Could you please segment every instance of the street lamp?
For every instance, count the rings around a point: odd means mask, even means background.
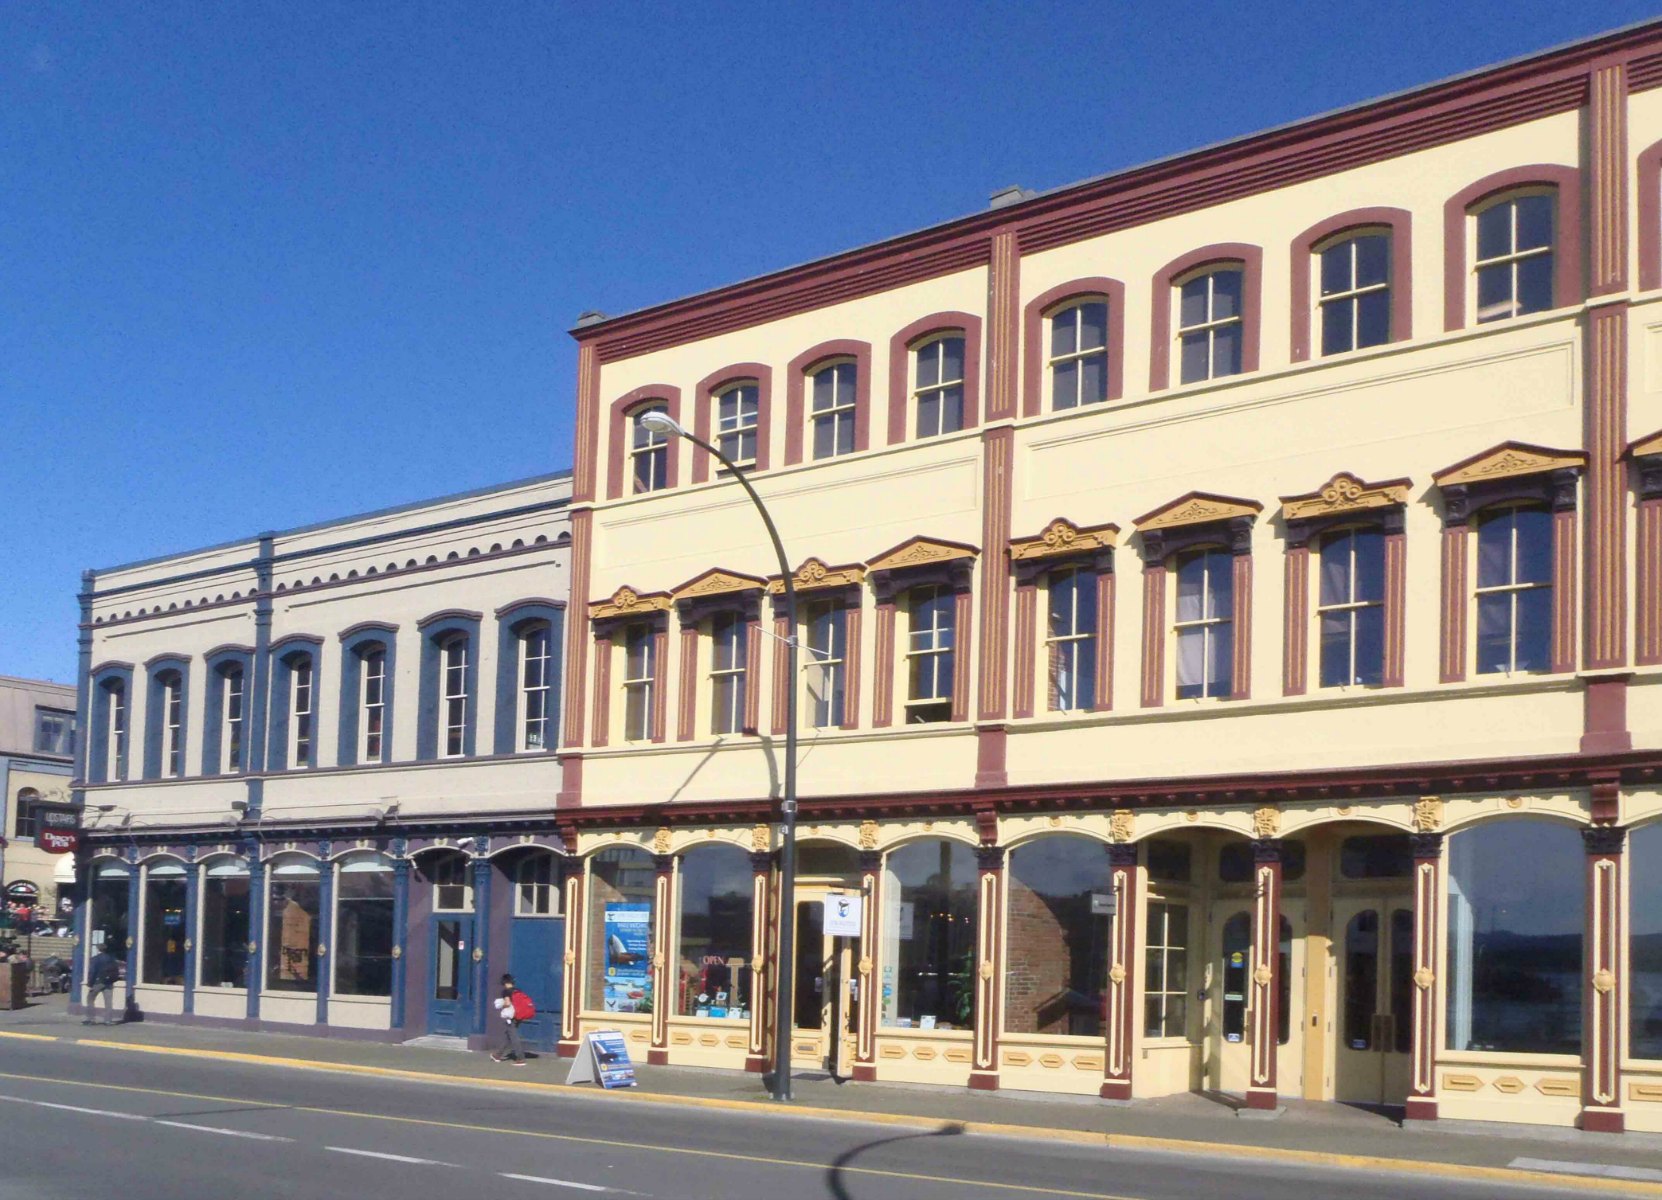
[[[787,650],[784,770],[783,774],[779,949],[774,963],[776,1007],[775,1019],[773,1100],[791,1101],[790,1026],[793,1009],[793,985],[797,807],[796,780],[798,729],[798,630],[796,593],[791,568],[771,514],[749,480],[747,474],[714,445],[688,431],[661,409],[641,414],[639,424],[650,432],[685,439],[714,456],[744,489],[762,519],[775,551],[782,583],[788,634],[785,642]]]

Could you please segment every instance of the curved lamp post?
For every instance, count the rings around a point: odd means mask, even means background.
[[[665,412],[655,411],[641,415],[640,424],[651,432],[685,439],[715,457],[744,489],[763,521],[775,552],[782,581],[788,636],[784,641],[787,647],[785,741],[783,780],[779,950],[774,963],[776,1009],[775,1018],[773,1099],[791,1101],[790,1026],[793,1010],[793,987],[797,801],[796,780],[798,729],[798,635],[796,594],[792,572],[772,516],[749,480],[746,472],[709,442],[689,432]]]

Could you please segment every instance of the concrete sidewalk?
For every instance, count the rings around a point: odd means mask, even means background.
[[[925,1125],[958,1124],[977,1132],[1094,1142],[1126,1148],[1313,1161],[1336,1166],[1441,1166],[1452,1176],[1475,1167],[1565,1171],[1596,1185],[1598,1179],[1635,1181],[1662,1197],[1662,1134],[1613,1135],[1527,1126],[1454,1122],[1403,1127],[1388,1115],[1339,1105],[1292,1102],[1277,1120],[1240,1119],[1230,1098],[1188,1094],[1116,1106],[1085,1098],[874,1083],[839,1083],[822,1075],[798,1075],[793,1082],[795,1102],[788,1111],[808,1117]],[[522,1069],[496,1063],[484,1054],[426,1047],[183,1026],[154,1021],[87,1027],[69,1015],[63,997],[52,997],[23,1010],[0,1013],[0,1040],[17,1035],[124,1050],[234,1059],[284,1069],[336,1070],[569,1095],[581,1092],[597,1099],[783,1111],[768,1098],[761,1076],[724,1071],[637,1065],[638,1089],[626,1093],[564,1087],[569,1061],[544,1055]]]

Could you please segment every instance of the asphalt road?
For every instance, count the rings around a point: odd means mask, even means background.
[[[545,1096],[144,1054],[59,1043],[0,1040],[0,1200],[171,1200],[196,1195],[252,1200],[376,1200],[420,1194],[473,1197],[638,1196],[669,1200],[820,1200],[1009,1200],[1016,1197],[1079,1197],[1091,1200],[1169,1200],[1226,1196],[1233,1200],[1378,1200],[1584,1196],[1569,1179],[1562,1190],[1234,1161],[1215,1157],[1113,1150],[1021,1139],[608,1100],[599,1096]]]

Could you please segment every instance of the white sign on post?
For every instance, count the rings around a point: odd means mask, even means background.
[[[828,893],[824,902],[823,933],[834,936],[857,937],[861,935],[862,915],[862,896],[838,893]]]

